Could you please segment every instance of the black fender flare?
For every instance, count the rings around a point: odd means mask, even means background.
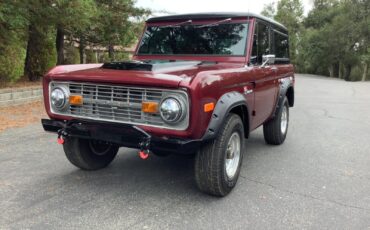
[[[293,107],[294,103],[294,86],[293,77],[287,77],[285,78],[279,79],[280,86],[279,88],[279,92],[277,102],[272,117],[275,117],[278,113],[280,107],[281,107],[285,97],[286,97],[288,90],[291,89],[293,90],[293,98],[290,100],[293,100],[289,102],[291,107]]]
[[[225,95],[221,96],[216,105],[206,131],[202,139],[204,141],[210,140],[215,138],[231,110],[239,106],[245,106],[246,110],[247,116],[243,122],[248,122],[248,127],[245,127],[247,131],[247,137],[249,133],[250,122],[249,115],[249,111],[248,105],[246,99],[242,93],[234,91],[223,94]]]

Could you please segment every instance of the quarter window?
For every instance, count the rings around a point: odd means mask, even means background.
[[[274,36],[275,52],[276,58],[289,59],[289,47],[288,36],[279,32],[275,31],[274,32]]]

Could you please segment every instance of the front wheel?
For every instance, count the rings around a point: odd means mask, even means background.
[[[74,165],[79,168],[85,170],[98,170],[106,167],[112,162],[116,155],[118,151],[119,147],[108,143],[92,140],[88,140],[72,137],[67,137],[63,146],[67,159]]]
[[[195,177],[198,188],[202,191],[211,195],[220,196],[226,196],[236,185],[239,175],[243,158],[244,146],[244,132],[243,123],[239,116],[235,114],[229,114],[226,121],[215,139],[201,147],[196,156],[195,161]]]
[[[264,136],[266,143],[273,145],[278,145],[282,144],[285,140],[287,135],[289,123],[289,106],[288,99],[285,97],[281,105],[278,109],[278,113],[277,114],[274,118],[266,122],[263,126]]]

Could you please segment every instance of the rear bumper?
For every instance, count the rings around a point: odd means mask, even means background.
[[[45,131],[57,133],[63,131],[63,135],[86,139],[103,141],[118,145],[122,147],[141,149],[143,148],[143,143],[146,142],[146,147],[144,149],[160,153],[169,153],[186,155],[194,153],[199,148],[202,141],[200,140],[169,138],[163,138],[150,135],[138,127],[131,125],[121,124],[106,122],[83,120],[60,121],[56,120],[42,119],[41,122]]]

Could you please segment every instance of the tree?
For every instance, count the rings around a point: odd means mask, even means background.
[[[94,0],[76,0],[72,1],[66,0],[57,0],[53,5],[53,13],[51,19],[56,29],[56,38],[55,42],[57,54],[57,65],[64,64],[64,39],[66,35],[72,35],[79,31],[87,31],[93,22],[92,20],[97,12],[96,5]]]
[[[135,7],[134,5],[134,1],[130,0],[119,0],[115,1],[105,0],[96,0],[99,11],[97,17],[98,25],[95,29],[94,38],[93,40],[97,40],[99,44],[108,48],[109,53],[109,57],[112,61],[114,58],[114,46],[117,45],[124,47],[131,45],[137,38],[137,31],[139,27],[140,23],[140,18],[150,13],[150,11]],[[86,39],[87,41],[91,40],[92,39]]]
[[[314,65],[321,70],[326,68],[332,78],[342,76],[346,81],[351,80],[351,74],[353,67],[358,65],[362,62],[364,67],[363,72],[366,79],[368,64],[367,53],[368,55],[370,25],[369,16],[369,5],[368,1],[356,0],[344,0],[340,1],[330,0],[314,0],[314,7],[305,20],[306,31],[310,31],[317,36],[311,36],[310,39],[303,40],[302,44],[304,56],[309,59],[304,60],[309,62],[312,70],[312,66]],[[313,49],[311,44],[320,48]]]
[[[52,44],[53,31],[51,31],[52,22],[50,19],[53,12],[54,4],[52,0],[25,0],[23,3],[26,10],[27,11],[26,16],[28,20],[27,35],[26,57],[25,61],[24,70],[24,74],[28,77],[30,81],[34,81],[39,79],[49,68],[55,65],[55,50]]]
[[[302,28],[303,14],[303,8],[302,4],[300,0],[280,0],[277,5],[277,11],[274,19],[286,26],[288,30],[290,37],[289,36],[290,42],[289,40],[290,46],[290,57],[293,64],[297,63],[297,56],[299,52],[299,48],[298,46],[301,35]]]
[[[276,14],[276,9],[275,2],[270,2],[272,3],[265,4],[262,11],[261,12],[262,15],[267,17],[270,18],[274,18]]]
[[[24,61],[25,55],[25,44],[24,40],[25,36],[25,28],[28,22],[25,16],[25,9],[19,1],[6,0],[2,0],[0,3],[0,82],[9,81],[16,81],[22,76],[23,72]]]

